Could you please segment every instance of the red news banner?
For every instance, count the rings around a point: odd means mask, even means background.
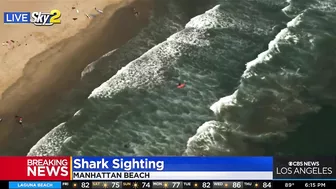
[[[0,174],[0,180],[60,180],[71,180],[71,157],[0,157],[0,165],[1,169]]]

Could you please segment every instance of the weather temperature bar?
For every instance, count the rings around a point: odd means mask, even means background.
[[[298,188],[336,188],[336,182],[332,181],[68,181],[66,182],[62,182],[62,189],[240,189],[280,189],[289,188],[293,189]]]
[[[9,188],[7,189],[281,189],[312,188],[327,188],[336,189],[336,181],[311,180],[301,181],[264,181],[266,180],[260,181],[140,181],[133,180],[135,181],[62,181],[64,182],[56,181],[0,181],[0,188],[3,189]],[[32,186],[32,183],[36,185]]]

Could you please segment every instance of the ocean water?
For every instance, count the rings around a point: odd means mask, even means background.
[[[336,121],[332,119],[335,105],[336,90],[334,86],[336,62],[336,2],[332,0],[278,0],[220,0],[203,3],[190,3],[189,8],[193,7],[195,13],[190,20],[190,12],[186,13],[185,5],[172,0],[167,2],[166,11],[159,14],[154,11],[149,26],[119,49],[114,49],[91,64],[82,72],[81,84],[68,95],[69,100],[77,95],[86,97],[84,101],[72,99],[72,103],[64,103],[56,112],[55,119],[43,122],[46,128],[52,128],[29,151],[27,155],[222,155],[250,155],[318,153],[312,149],[321,149],[317,142],[324,136],[315,136],[315,141],[304,139],[312,131],[318,134],[314,128],[322,127],[319,135],[323,135],[333,128]],[[182,89],[175,88],[178,82],[186,82],[186,87]],[[330,138],[328,149],[335,146]],[[308,149],[303,152],[295,148]],[[336,153],[330,149],[327,153]],[[293,143],[300,144],[294,148]]]

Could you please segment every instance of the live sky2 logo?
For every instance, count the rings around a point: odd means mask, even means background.
[[[5,24],[24,23],[32,23],[37,26],[51,26],[55,24],[60,24],[61,22],[60,17],[61,19],[61,13],[59,10],[55,9],[53,11],[52,9],[49,13],[43,12],[31,12],[33,13],[27,12],[4,12],[4,22]]]

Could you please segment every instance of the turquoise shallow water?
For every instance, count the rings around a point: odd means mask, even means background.
[[[221,0],[205,3],[191,3],[187,6],[176,1],[167,1],[167,12],[158,14],[154,11],[150,25],[137,36],[119,49],[114,50],[92,63],[82,72],[82,84],[71,92],[68,99],[80,94],[88,98],[84,101],[76,101],[59,107],[54,120],[41,123],[55,127],[30,149],[28,155],[240,155],[305,154],[333,154],[333,142],[322,135],[332,131],[335,91],[332,84],[335,78],[335,20],[336,14],[334,1],[320,1],[300,0],[284,1],[258,0],[240,1]],[[186,82],[186,88],[176,89],[177,82]],[[320,153],[321,146],[327,144],[329,150]],[[319,133],[314,141],[310,140],[312,133]],[[194,9],[191,21],[189,9]],[[120,65],[116,71],[115,64]]]

